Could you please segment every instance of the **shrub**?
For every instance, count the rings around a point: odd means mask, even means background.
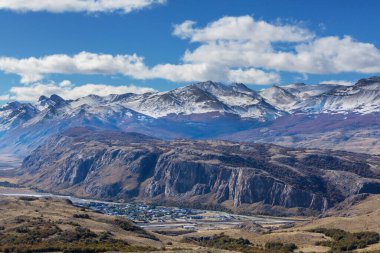
[[[28,233],[30,231],[28,227],[23,226],[21,227],[16,228],[16,232],[19,233]]]
[[[135,233],[139,235],[140,237],[147,238],[149,239],[158,241],[159,239],[153,235],[148,233],[143,229],[134,225],[133,223],[127,220],[121,219],[122,218],[118,218],[114,220],[114,225],[115,225],[126,231],[134,232]]]
[[[316,229],[310,230],[312,232],[321,233],[332,238],[335,241],[325,241],[317,242],[316,245],[318,245],[330,247],[332,252],[351,251],[367,247],[369,245],[377,243],[380,239],[380,235],[375,232],[368,232],[350,233],[343,230],[337,229],[331,229],[320,228]]]
[[[271,250],[279,250],[284,246],[283,243],[279,242],[268,242],[265,244],[265,248]]]
[[[21,200],[26,201],[35,201],[39,199],[36,197],[26,196],[22,196],[18,198]]]
[[[267,242],[265,245],[265,249],[267,249],[273,251],[289,252],[293,252],[294,250],[298,248],[294,243],[282,244],[284,243],[278,242]]]
[[[87,214],[74,214],[73,217],[74,218],[86,219],[90,219],[90,216]]]

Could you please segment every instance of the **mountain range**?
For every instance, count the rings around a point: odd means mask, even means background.
[[[348,150],[358,152],[380,153],[380,76],[359,80],[355,85],[349,86],[327,84],[309,85],[301,83],[273,87],[259,91],[252,90],[243,84],[236,83],[229,85],[209,81],[195,84],[165,92],[153,92],[142,94],[129,93],[120,95],[98,96],[92,95],[74,100],[66,100],[56,95],[48,97],[42,96],[37,103],[11,102],[0,107],[0,148],[3,153],[15,153],[24,157],[53,134],[58,134],[71,127],[90,127],[127,132],[136,132],[163,139],[176,139],[180,138],[197,139],[222,139],[234,141],[244,141],[267,142],[293,147],[311,147]]]
[[[207,81],[164,92],[99,96],[92,95],[73,100],[66,100],[57,95],[41,96],[36,104],[12,102],[0,107],[0,153],[16,155],[23,159],[22,166],[17,171],[20,184],[46,191],[92,198],[137,201],[148,201],[170,205],[201,203],[238,212],[257,213],[275,215],[308,215],[319,214],[358,194],[380,194],[380,76],[359,80],[355,85],[349,86],[327,84],[309,85],[299,83],[282,86],[275,86],[259,91],[252,90],[243,84],[224,84]]]
[[[41,190],[90,198],[135,201],[146,201],[171,205],[190,206],[200,208],[204,205],[227,208],[237,212],[277,215],[312,215],[320,213],[357,194],[380,194],[380,157],[341,151],[326,152],[322,150],[287,148],[271,144],[240,143],[214,140],[205,141],[182,140],[164,141],[141,134],[79,128],[72,128],[52,137],[25,158],[19,171],[21,184]]]

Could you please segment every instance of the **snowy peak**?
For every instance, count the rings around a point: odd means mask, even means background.
[[[92,95],[74,100],[66,100],[57,95],[41,96],[36,106],[15,102],[0,107],[0,131],[20,126],[29,126],[53,121],[72,122],[95,122],[94,124],[125,126],[131,122],[145,122],[160,118],[164,119],[173,115],[183,116],[207,114],[218,115],[230,115],[239,118],[263,121],[270,121],[288,114],[300,113],[307,114],[330,113],[357,113],[366,114],[374,112],[380,112],[380,77],[373,77],[365,79],[361,79],[354,86],[347,86],[326,84],[308,85],[301,83],[292,84],[284,86],[276,86],[257,92],[240,83],[236,83],[228,85],[210,81],[197,83],[165,92],[153,92],[142,94],[129,93],[118,95],[111,95],[104,97]]]
[[[229,86],[235,91],[243,93],[251,94],[255,93],[254,91],[250,89],[245,85],[241,83],[234,83]]]
[[[269,104],[273,105],[281,110],[287,111],[291,110],[293,106],[299,102],[300,102],[300,99],[285,89],[275,85],[275,86],[272,87],[261,91],[260,94]]]
[[[38,108],[41,110],[43,110],[49,107],[60,107],[66,105],[67,105],[68,102],[59,96],[54,94],[49,97],[49,98],[45,96],[41,96],[38,101],[39,103]]]
[[[380,90],[380,78],[379,76],[376,76],[372,77],[364,79],[360,79],[354,86],[356,88],[370,90]]]
[[[376,83],[380,83],[380,76],[372,76],[374,77],[364,78],[359,80],[355,85],[356,86],[363,86],[370,85]]]
[[[256,92],[241,84],[224,85],[225,84],[208,81],[194,84],[166,92],[151,93],[140,95],[130,95],[124,96],[117,101],[124,106],[146,115],[156,118],[168,116],[172,114],[179,115],[201,114],[215,112],[222,114],[234,114],[244,118],[251,118],[263,120],[271,119],[277,117],[283,113],[264,101],[262,97]]]
[[[26,103],[15,102],[11,102],[0,107],[0,132],[16,127],[22,124],[37,115],[38,111],[33,105]]]
[[[354,86],[330,85],[320,85],[314,86],[314,91],[312,91],[313,96],[306,97],[304,96],[301,102],[297,104],[293,107],[292,111],[307,113],[330,113],[334,114],[339,113],[357,113],[366,114],[380,111],[380,77],[373,77],[359,80]],[[310,88],[308,88],[309,93],[310,95]]]
[[[300,84],[294,84],[283,86],[280,87],[297,97],[301,100],[304,100],[313,97],[318,96],[331,91],[339,87],[345,87],[343,86],[337,85],[323,84],[311,85],[307,85],[302,83]]]

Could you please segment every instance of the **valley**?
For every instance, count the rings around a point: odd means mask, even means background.
[[[342,249],[379,251],[377,222],[380,188],[380,169],[377,96],[380,77],[359,80],[354,86],[324,85],[309,86],[302,84],[274,87],[258,92],[240,84],[227,85],[210,82],[199,83],[171,91],[138,95],[129,94],[104,97],[90,96],[74,100],[65,100],[58,96],[41,97],[38,105],[15,103],[0,108],[1,137],[0,149],[3,154],[0,158],[0,200],[4,202],[4,210],[13,210],[12,204],[25,209],[15,220],[26,215],[25,233],[18,233],[25,228],[12,223],[3,235],[13,240],[43,233],[37,228],[45,225],[55,230],[27,246],[49,248],[54,238],[60,238],[57,250],[66,252],[77,247],[88,250],[111,251],[214,252],[272,252],[277,253],[300,252],[337,252]],[[60,234],[75,233],[77,225],[67,224],[70,215],[57,219],[48,212],[62,212],[62,205],[67,205],[74,219],[79,219],[86,228],[79,233],[90,237],[67,242],[61,238]],[[125,220],[120,223],[132,230],[127,236],[110,227],[120,216]],[[373,99],[348,108],[345,103],[352,105],[352,100],[362,96]],[[31,209],[43,211],[47,220],[38,218],[38,227]],[[0,245],[5,249],[9,244],[0,240]],[[112,232],[103,239],[105,229]],[[100,243],[106,248],[98,249]],[[12,218],[16,214],[5,214]],[[142,236],[146,239],[135,239]]]
[[[108,202],[100,200],[75,198],[77,197],[59,195],[48,193],[37,192],[27,188],[16,188],[0,187],[0,196],[18,198],[30,198],[47,199],[66,200],[71,202],[75,206],[79,208],[83,208],[108,215],[113,216],[120,216],[125,217],[132,221],[139,227],[149,230],[174,229],[186,229],[190,231],[228,229],[233,228],[243,223],[250,221],[259,224],[269,226],[278,226],[286,224],[291,224],[297,221],[306,220],[301,218],[291,219],[293,218],[262,216],[247,216],[218,211],[203,210],[175,207],[159,206],[141,203]]]
[[[88,208],[89,203],[97,203],[86,200],[76,202],[50,195],[41,195],[37,198],[27,194],[20,196],[5,196],[0,194],[1,210],[4,218],[0,218],[0,249],[5,249],[10,238],[27,237],[30,232],[20,232],[22,227],[34,233],[33,237],[35,241],[29,239],[16,243],[12,243],[13,249],[47,249],[56,250],[65,249],[65,251],[83,249],[90,250],[120,250],[124,252],[181,252],[185,253],[220,252],[258,252],[290,252],[283,249],[271,250],[269,245],[295,245],[294,252],[328,252],[330,248],[327,243],[335,240],[319,232],[318,228],[335,229],[341,229],[352,232],[368,233],[366,231],[380,231],[378,208],[380,198],[376,195],[363,195],[359,202],[353,204],[348,202],[335,209],[328,212],[322,217],[311,219],[293,219],[291,225],[286,225],[283,221],[268,217],[259,217],[255,219],[247,219],[238,224],[222,225],[215,221],[213,227],[201,225],[199,221],[193,222],[184,226],[164,226],[153,223],[150,227],[138,222],[134,225],[129,223],[128,228],[123,225],[119,227],[120,222],[115,214],[107,215],[97,212],[92,208]],[[375,241],[368,246],[356,252],[374,252],[380,249],[380,243]],[[78,239],[68,239],[67,235],[75,233],[79,231],[81,235]],[[198,211],[197,215],[214,215],[219,212]],[[213,240],[220,240],[217,238],[224,238],[224,244],[213,244]],[[42,233],[42,229],[50,227],[49,234]],[[250,244],[239,244],[243,237]],[[199,244],[195,241],[202,237],[203,243]],[[118,203],[107,203],[111,205],[125,205]],[[243,218],[243,216],[229,214],[234,217]],[[61,234],[66,236],[66,239],[59,239]],[[54,237],[54,245],[50,242]],[[133,228],[137,225],[142,228]],[[51,228],[57,229],[55,233]],[[96,202],[104,204],[108,202]]]
[[[336,0],[232,0],[0,0],[0,253],[344,253],[380,253],[380,37],[378,32],[380,1]]]

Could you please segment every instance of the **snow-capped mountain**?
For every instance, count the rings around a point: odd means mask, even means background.
[[[340,87],[338,86],[328,92],[326,92],[308,99],[299,104],[297,109],[304,112],[323,113],[353,113],[351,112],[366,114],[380,111],[380,78],[376,77],[360,80],[353,86],[345,87],[347,86]]]
[[[318,96],[322,94],[326,93],[336,88],[341,87],[345,87],[345,86],[329,84],[322,84],[310,85],[302,83],[298,83],[294,84],[290,84],[285,86],[280,87],[283,89],[289,92],[300,100],[306,100],[312,97]]]
[[[0,107],[0,132],[2,132],[16,127],[20,125],[29,120],[37,115],[38,111],[34,106],[30,104],[26,104],[18,102],[12,102],[7,104]]]
[[[273,87],[260,91],[260,94],[267,102],[281,110],[286,111],[291,111],[297,103],[298,104],[301,100],[302,102],[302,98],[298,97],[298,92],[300,92],[301,91],[293,92],[297,94],[297,95],[294,94],[282,87],[274,85]]]
[[[275,86],[261,91],[260,94],[269,103],[275,107],[291,114],[296,113],[333,113],[355,113],[366,114],[380,111],[380,77],[370,77],[372,78],[362,79],[352,86],[348,86],[325,84],[314,85],[298,84],[293,84],[281,87]]]
[[[359,80],[354,86],[346,86],[326,84],[311,85],[301,84],[293,84],[285,86],[275,86],[258,92],[250,89],[243,84],[235,84],[227,85],[210,81],[195,84],[165,92],[153,92],[142,94],[133,94],[111,95],[104,97],[92,95],[74,100],[66,100],[56,95],[48,97],[42,96],[36,104],[13,102],[0,107],[0,132],[2,137],[0,144],[0,149],[14,145],[30,145],[34,146],[50,135],[75,126],[87,126],[124,131],[135,131],[161,138],[216,138],[255,128],[265,127],[272,122],[281,122],[281,119],[293,115],[299,115],[340,114],[345,115],[356,114],[356,119],[361,116],[380,112],[380,76]],[[297,117],[301,119],[305,121],[305,117]]]
[[[200,114],[213,112],[234,114],[244,118],[250,118],[262,120],[273,119],[285,114],[266,102],[258,93],[241,84],[226,85],[209,81],[209,82],[200,83],[173,90],[168,92],[150,93],[139,95],[130,94],[113,97],[111,103],[118,103],[146,115],[156,118],[164,117],[172,114],[181,115]]]

